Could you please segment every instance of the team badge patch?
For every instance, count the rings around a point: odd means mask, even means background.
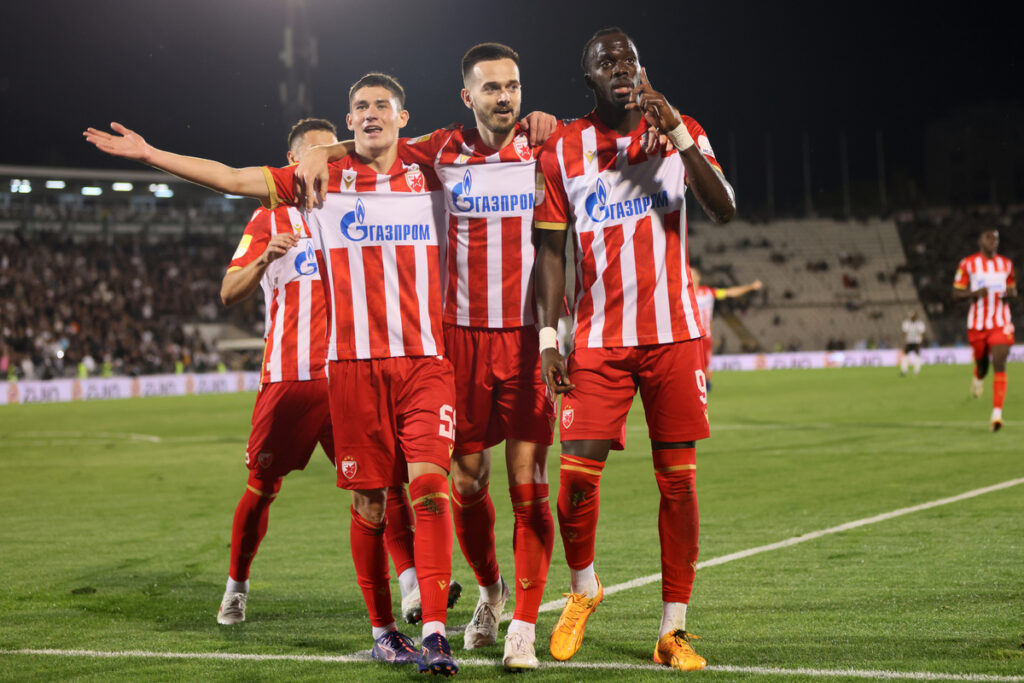
[[[357,460],[352,456],[347,456],[340,462],[340,472],[348,479],[352,479],[355,475],[357,471]]]
[[[563,408],[561,418],[561,424],[563,429],[567,429],[573,424],[574,418],[574,409],[570,407],[571,408]]]
[[[515,137],[513,143],[515,151],[522,160],[527,161],[532,160],[532,153],[527,140],[525,136],[520,135]]]
[[[423,192],[425,185],[425,179],[422,172],[415,165],[406,172],[406,178],[408,185],[413,192]]]
[[[262,452],[257,455],[258,463],[260,468],[264,469],[268,468],[271,464],[273,460],[273,454],[270,452]]]

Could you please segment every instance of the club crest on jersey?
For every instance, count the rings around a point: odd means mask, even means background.
[[[358,467],[356,459],[352,456],[346,456],[340,463],[339,469],[344,476],[348,479],[352,479],[356,474]]]
[[[418,167],[414,165],[406,172],[406,178],[408,185],[413,192],[423,192],[425,187],[425,177]]]
[[[311,243],[307,242],[306,248],[297,255],[294,261],[294,265],[297,273],[301,275],[309,276],[317,273],[318,267],[314,251]]]
[[[561,425],[563,429],[567,429],[573,424],[574,418],[574,409],[570,407],[568,408],[563,408],[561,416]]]
[[[533,155],[527,140],[525,136],[520,135],[515,137],[513,143],[514,148],[518,156],[524,161],[528,161],[532,159]]]
[[[270,452],[260,452],[257,457],[258,463],[260,468],[264,469],[268,468],[271,464],[273,460],[273,454]]]

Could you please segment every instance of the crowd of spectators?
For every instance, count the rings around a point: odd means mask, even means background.
[[[140,236],[69,236],[59,233],[32,234],[8,233],[0,237],[0,374],[5,378],[43,379],[91,374],[119,374],[134,375],[218,369],[222,361],[216,349],[193,331],[190,323],[223,321],[225,313],[219,299],[220,283],[234,244],[222,237],[194,236],[150,240]],[[252,328],[253,312],[249,306],[247,327]]]

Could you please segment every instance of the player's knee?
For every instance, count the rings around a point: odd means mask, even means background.
[[[687,470],[676,470],[656,473],[656,479],[661,495],[666,498],[678,498],[692,495],[695,490],[695,470],[691,469]]]
[[[374,525],[379,525],[384,521],[386,504],[385,489],[378,490],[352,491],[352,507],[358,515],[368,522]]]

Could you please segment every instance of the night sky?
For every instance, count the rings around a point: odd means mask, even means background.
[[[814,187],[823,191],[839,186],[839,135],[846,132],[852,182],[876,183],[875,131],[882,130],[888,175],[921,177],[923,133],[928,124],[976,106],[1018,107],[1024,102],[1017,30],[1000,4],[980,2],[959,5],[955,14],[917,3],[741,2],[571,2],[524,0],[519,2],[307,0],[308,18],[318,41],[319,64],[313,75],[313,112],[343,126],[348,86],[366,71],[381,70],[395,74],[407,89],[410,136],[471,117],[459,100],[461,56],[473,43],[503,41],[520,51],[525,111],[541,109],[569,119],[589,112],[593,104],[577,66],[582,45],[596,29],[618,24],[633,36],[652,82],[678,108],[701,122],[744,203],[764,200],[766,135],[772,138],[776,192],[781,205],[798,202],[802,191],[802,134],[809,134]],[[217,159],[233,165],[283,164],[287,127],[279,96],[285,0],[122,0],[60,1],[6,3],[0,29],[0,116],[5,138],[0,163],[101,168],[132,167],[94,151],[79,137],[82,129],[116,120],[138,131],[158,147]]]

